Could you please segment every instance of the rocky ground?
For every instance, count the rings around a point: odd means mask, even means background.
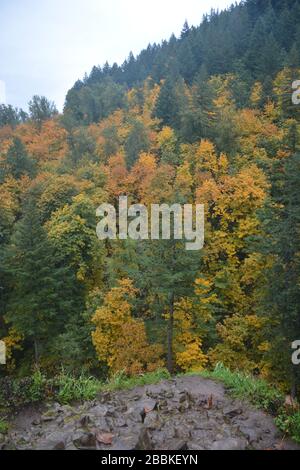
[[[132,390],[110,393],[101,393],[96,400],[72,406],[54,403],[43,409],[25,409],[14,418],[9,435],[0,437],[0,449],[52,449],[56,450],[99,449],[128,450],[132,449],[161,450],[197,450],[208,449],[212,450],[277,449],[296,449],[300,447],[285,439],[274,425],[273,418],[261,411],[256,410],[248,404],[232,399],[227,395],[222,385],[213,381],[196,376],[190,376],[164,381],[159,384],[136,388]]]

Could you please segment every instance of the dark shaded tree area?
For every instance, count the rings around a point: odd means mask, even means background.
[[[120,67],[115,63],[111,66],[107,63],[102,67],[93,67],[91,73],[82,80],[77,81],[66,97],[65,114],[74,123],[89,123],[99,121],[117,108],[126,107],[125,90],[142,83],[147,77],[151,77],[158,84],[162,79],[167,79],[161,98],[161,108],[165,107],[171,99],[173,105],[168,107],[168,115],[177,105],[172,84],[182,79],[190,86],[199,80],[199,73],[205,71],[207,77],[220,74],[234,73],[244,82],[246,77],[250,86],[258,79],[267,87],[271,80],[283,65],[293,62],[293,66],[298,66],[300,59],[300,2],[296,0],[246,0],[221,12],[213,11],[204,17],[199,27],[189,27],[186,21],[179,39],[172,35],[170,39],[159,44],[150,44],[136,57],[131,53]],[[162,108],[156,115],[170,125],[170,116],[162,116]],[[247,97],[244,93],[241,105],[247,105]]]

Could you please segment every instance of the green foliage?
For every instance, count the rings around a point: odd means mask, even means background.
[[[89,124],[93,122],[97,122],[104,118],[117,109],[123,107],[126,103],[124,96],[124,88],[118,84],[113,82],[110,78],[105,78],[101,82],[93,83],[89,86],[84,86],[83,82],[76,82],[73,88],[68,93],[66,99],[65,113],[63,120],[66,126],[72,126],[80,122],[85,124]]]
[[[10,105],[0,104],[0,127],[6,126],[10,126],[14,127],[20,123],[26,120],[28,116],[27,115],[22,109],[14,108],[14,107]]]
[[[284,395],[265,381],[242,372],[233,372],[219,363],[212,372],[206,371],[201,373],[202,376],[221,381],[228,389],[231,395],[236,398],[248,400],[255,406],[276,415],[275,422],[280,430],[291,437],[296,442],[300,443],[300,413],[298,409],[290,409],[284,406]]]
[[[9,429],[9,425],[7,421],[1,418],[0,419],[0,434],[5,434],[7,433]]]
[[[177,101],[176,88],[176,83],[173,78],[168,77],[162,86],[156,104],[154,115],[160,120],[162,125],[167,126],[173,127],[177,127],[178,113]]]
[[[155,114],[167,125],[175,125],[178,117],[178,101],[171,79],[183,78],[187,83],[192,84],[200,70],[206,69],[208,76],[237,72],[237,63],[240,70],[245,68],[250,79],[249,88],[257,80],[269,81],[286,62],[294,65],[299,47],[299,29],[300,9],[298,0],[286,2],[259,2],[248,0],[221,12],[212,10],[198,27],[188,28],[186,24],[179,39],[172,35],[170,39],[159,44],[150,45],[135,58],[132,53],[121,66],[106,64],[102,67],[93,67],[90,75],[77,82],[67,95],[65,111],[74,116],[77,122],[95,122],[107,115],[106,101],[110,103],[108,110],[110,112],[119,107],[126,107],[127,103],[119,93],[123,86],[134,87],[150,76],[158,84],[162,79],[166,80],[163,86]],[[269,96],[266,92],[264,100]]]
[[[82,372],[78,375],[71,374],[62,368],[59,374],[51,378],[47,378],[41,371],[37,371],[30,377],[20,379],[7,377],[0,379],[0,410],[14,409],[20,407],[30,404],[45,401],[58,401],[64,404],[76,401],[92,400],[103,391],[111,391],[134,388],[134,387],[157,383],[162,380],[171,378],[166,369],[162,369],[132,377],[128,377],[122,372],[115,375],[108,381],[104,382],[92,376],[87,375]]]
[[[300,319],[299,315],[300,293],[300,260],[299,256],[300,244],[300,198],[298,189],[300,182],[300,153],[294,153],[283,165],[277,164],[276,171],[272,178],[272,199],[266,207],[263,220],[267,235],[266,239],[261,241],[261,249],[274,257],[272,268],[267,273],[268,287],[265,292],[262,308],[268,312],[270,317],[270,328],[269,333],[270,339],[276,336],[269,354],[275,355],[283,371],[283,377],[288,379],[293,389],[292,394],[300,384],[300,374],[299,367],[293,367],[290,360],[290,346],[293,341],[300,336]],[[293,149],[294,145],[292,138],[287,141]]]
[[[58,331],[62,330],[70,313],[74,311],[77,296],[75,279],[68,267],[61,266],[52,246],[47,237],[45,230],[41,225],[38,213],[34,199],[29,197],[24,212],[23,218],[16,224],[12,245],[7,251],[5,266],[10,276],[12,290],[14,294],[7,307],[7,320],[33,345],[36,363],[39,359],[41,351]]]
[[[43,375],[41,371],[37,369],[33,374],[32,377],[32,382],[29,388],[28,400],[29,398],[30,402],[37,402],[42,401],[45,395],[45,391],[47,383],[47,379],[46,379],[45,375]]]
[[[6,156],[3,162],[1,162],[0,169],[0,182],[9,176],[11,176],[16,179],[20,179],[22,176],[27,175],[30,177],[33,177],[35,173],[35,163],[28,155],[26,149],[24,145],[20,139],[15,137],[7,152]]]
[[[109,381],[109,382],[103,385],[102,390],[113,391],[117,390],[130,389],[134,388],[138,386],[142,386],[157,383],[163,380],[171,378],[169,372],[165,369],[159,369],[155,371],[147,373],[132,377],[128,377],[121,371],[114,375]]]
[[[29,115],[31,120],[40,128],[42,124],[42,122],[55,116],[58,112],[55,106],[54,102],[49,101],[45,96],[34,95],[32,99],[29,103]]]
[[[81,400],[92,400],[100,390],[100,384],[98,380],[93,377],[87,376],[82,373],[77,377],[68,374],[63,368],[61,372],[53,381],[56,389],[56,396],[58,401],[62,403],[68,403],[72,401]]]
[[[146,130],[142,122],[134,121],[132,125],[132,128],[126,140],[125,145],[126,159],[127,167],[131,168],[137,160],[141,152],[148,150],[149,146],[149,140],[147,135]]]
[[[229,390],[232,395],[236,398],[244,399],[248,400],[256,406],[272,413],[276,412],[284,401],[284,396],[276,389],[263,380],[241,372],[232,372],[221,363],[218,363],[213,372],[204,372],[200,375],[210,378],[222,381]]]
[[[30,377],[20,378],[5,377],[0,379],[0,409],[4,409],[16,408],[40,401],[46,398],[49,394],[48,388],[51,388],[49,382],[47,382],[43,376],[41,376],[37,372]]]
[[[291,414],[287,414],[286,412],[282,412],[277,418],[276,416],[275,422],[279,429],[290,436],[294,441],[300,444],[300,411],[295,412],[297,413]]]
[[[63,116],[57,116],[55,107],[46,98],[35,96],[30,104],[30,120],[11,107],[0,106],[0,247],[0,336],[7,342],[8,358],[5,374],[21,375],[39,361],[40,368],[52,377],[64,366],[58,385],[36,372],[23,386],[9,384],[13,396],[15,387],[22,403],[55,395],[57,387],[63,401],[93,395],[98,385],[83,375],[76,383],[71,371],[81,370],[105,378],[109,369],[107,365],[116,352],[115,370],[125,369],[122,360],[138,366],[145,361],[146,325],[152,349],[164,345],[163,356],[172,372],[174,355],[177,367],[190,367],[200,355],[214,364],[221,361],[227,366],[261,374],[296,395],[300,370],[291,366],[291,341],[300,336],[299,251],[300,215],[299,108],[291,102],[292,81],[299,78],[300,35],[300,0],[268,1],[246,0],[221,13],[212,11],[197,28],[184,25],[181,36],[148,48],[135,58],[132,52],[122,66],[94,67],[90,75],[77,82],[67,95]],[[186,251],[182,241],[99,241],[96,236],[96,207],[102,202],[115,203],[118,197],[126,193],[132,203],[205,203],[205,245],[201,253]],[[133,322],[126,321],[116,339],[109,333],[97,341],[98,352],[105,349],[107,362],[100,366],[92,345],[93,325],[90,318],[100,309],[106,296],[124,276],[139,290],[130,310]],[[224,379],[234,381],[233,389],[250,394],[267,408],[273,400],[263,382],[249,382],[246,375],[229,377],[223,370]],[[111,308],[111,324],[116,320],[116,308]],[[257,215],[268,199],[260,220]],[[115,380],[123,383],[123,375]],[[98,330],[103,322],[100,316]]]

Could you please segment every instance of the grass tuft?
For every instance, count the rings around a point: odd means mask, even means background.
[[[0,434],[5,434],[7,433],[9,428],[9,424],[4,419],[0,418]]]
[[[233,397],[247,400],[257,407],[272,413],[276,413],[284,401],[284,397],[282,393],[262,379],[255,378],[249,374],[247,374],[237,371],[232,372],[221,363],[218,363],[213,371],[211,372],[206,371],[201,373],[202,376],[222,381]]]
[[[120,372],[114,375],[109,381],[109,382],[100,388],[104,391],[110,391],[136,388],[134,387],[158,383],[162,380],[168,379],[171,377],[169,373],[166,369],[158,369],[158,370],[151,372],[132,377],[129,377],[124,374],[124,372]]]

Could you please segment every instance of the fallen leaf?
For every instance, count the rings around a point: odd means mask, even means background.
[[[211,394],[210,396],[207,400],[207,402],[204,408],[207,409],[211,409],[213,405],[213,397]]]

